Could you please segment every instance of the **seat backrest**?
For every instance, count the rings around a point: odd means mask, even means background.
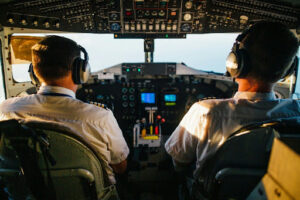
[[[55,199],[118,199],[117,194],[114,186],[109,185],[107,181],[108,180],[105,172],[102,168],[102,159],[98,157],[89,145],[73,133],[67,128],[53,124],[36,122],[21,124],[14,120],[4,122],[0,122],[1,138],[1,147],[2,169],[17,169],[24,166],[24,162],[28,159],[36,163],[36,167],[32,162],[31,164],[36,171],[40,171],[41,177],[35,175],[35,179],[45,179],[41,181],[37,181],[34,185],[40,185],[45,184],[49,192],[55,194]],[[14,153],[18,156],[29,156],[17,152],[15,144],[19,144],[21,140],[25,140],[25,144],[35,152],[28,157],[35,157],[35,159],[26,158],[22,161],[15,161],[16,167],[9,166],[6,162],[11,162],[16,155],[12,156]],[[32,174],[24,170],[26,180],[26,173]],[[22,148],[28,148],[23,146]]]
[[[225,142],[217,151],[213,156],[206,161],[202,168],[200,180],[202,184],[204,192],[212,199],[243,199],[247,196],[260,180],[266,171],[273,140],[279,133],[271,126],[264,126],[266,127],[259,126],[250,130],[239,132],[237,132],[228,139]]]

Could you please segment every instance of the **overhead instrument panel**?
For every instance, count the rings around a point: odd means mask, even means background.
[[[154,0],[150,1],[138,0],[134,0],[132,1],[123,1],[123,6],[122,10],[123,14],[123,19],[122,24],[123,26],[122,33],[128,34],[124,36],[130,36],[131,33],[138,33],[138,38],[139,36],[143,37],[143,34],[147,33],[149,35],[157,33],[158,34],[170,34],[164,37],[172,37],[175,35],[180,34],[181,2],[180,0]]]
[[[274,21],[278,21],[283,23],[292,28],[299,27],[299,21],[300,13],[299,4],[300,2],[292,4],[290,3],[278,3],[281,1],[271,1],[263,0],[265,1],[249,0],[212,0],[210,6],[210,10],[208,18],[207,27],[210,32],[219,32],[221,29],[225,32],[232,30],[236,30],[243,29],[248,25],[250,21],[254,22],[263,19]]]
[[[300,4],[297,0],[293,1],[281,0],[274,1],[262,0],[71,0],[29,0],[25,1],[5,1],[11,3],[4,3],[0,4],[0,24],[3,26],[65,31],[99,33],[115,33],[115,38],[130,37],[164,38],[179,37],[185,37],[186,34],[193,33],[224,32],[234,32],[242,30],[251,23],[261,19],[265,19],[283,22],[291,28],[299,28],[300,8]]]

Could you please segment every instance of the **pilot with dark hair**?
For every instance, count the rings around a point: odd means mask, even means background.
[[[194,171],[194,178],[198,178],[202,165],[209,156],[214,154],[219,147],[226,141],[231,134],[243,127],[252,123],[278,119],[279,120],[287,120],[300,119],[300,102],[292,99],[277,99],[273,91],[276,82],[286,77],[293,72],[297,65],[298,58],[296,56],[299,44],[297,37],[287,27],[280,23],[274,22],[261,21],[253,25],[238,36],[232,50],[227,59],[226,64],[227,70],[238,84],[238,90],[232,99],[212,99],[199,101],[192,106],[168,140],[165,145],[166,150],[173,158],[175,169],[182,170],[195,161],[196,167]]]
[[[40,121],[52,123],[68,127],[76,134],[89,144],[103,160],[104,167],[111,183],[116,183],[113,172],[122,173],[126,170],[127,163],[126,159],[129,153],[128,147],[123,137],[122,133],[114,116],[110,110],[85,103],[76,99],[75,95],[78,85],[87,81],[89,73],[88,56],[86,51],[74,41],[64,37],[56,36],[48,36],[32,47],[32,63],[30,69],[33,82],[40,83],[40,87],[37,94],[22,97],[10,98],[0,104],[0,120],[17,119],[21,119],[27,121]],[[81,51],[85,56],[81,59]]]

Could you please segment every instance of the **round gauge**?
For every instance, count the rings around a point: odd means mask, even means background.
[[[111,30],[114,31],[119,31],[120,29],[120,25],[117,23],[112,23],[111,26]]]
[[[185,4],[186,9],[191,9],[193,4],[191,1],[187,1]]]
[[[190,21],[192,19],[192,15],[189,13],[184,14],[184,18],[183,16],[184,20],[185,21]]]
[[[126,88],[122,88],[122,93],[127,93],[128,89]]]
[[[114,21],[118,19],[118,15],[116,13],[112,13],[110,16],[110,19]]]
[[[130,101],[134,101],[135,99],[134,95],[130,95],[129,98]]]
[[[33,24],[36,28],[38,25],[38,20],[36,19],[33,20]]]
[[[124,108],[128,107],[128,103],[127,102],[123,102],[122,105]]]
[[[152,13],[152,16],[157,16],[158,12],[157,14],[157,11],[153,10],[155,11],[152,11],[151,15]]]
[[[158,11],[160,12],[158,13],[160,17],[166,16],[165,15],[165,11],[161,10],[162,11]]]
[[[27,25],[27,23],[26,19],[22,19],[21,22],[22,25]]]
[[[8,21],[10,24],[14,24],[14,22],[13,18],[9,18]]]
[[[55,26],[56,28],[60,28],[60,24],[57,20],[57,22],[55,22]]]
[[[130,88],[129,91],[129,93],[134,93],[135,91],[135,89],[134,88]]]
[[[128,100],[128,96],[126,95],[122,95],[122,99],[123,101],[127,101]]]
[[[191,25],[187,23],[183,24],[182,23],[181,30],[184,32],[190,32],[191,30]]]
[[[50,27],[50,25],[49,21],[45,21],[44,24],[45,27],[48,28]]]

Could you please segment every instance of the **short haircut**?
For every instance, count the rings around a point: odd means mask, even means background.
[[[70,39],[64,37],[52,35],[51,36],[47,36],[42,40],[38,43],[32,47],[32,58],[34,70],[37,76],[45,80],[52,81],[66,76],[72,69],[72,64],[75,58],[80,56],[80,50],[76,42]]]
[[[256,79],[257,80],[274,83],[281,79],[282,77],[287,71],[295,57],[297,53],[299,45],[299,42],[295,34],[290,31],[286,26],[282,24],[277,22],[262,21],[255,24],[250,28],[248,33],[242,42],[245,48],[248,53],[250,64],[251,69],[248,76]]]

